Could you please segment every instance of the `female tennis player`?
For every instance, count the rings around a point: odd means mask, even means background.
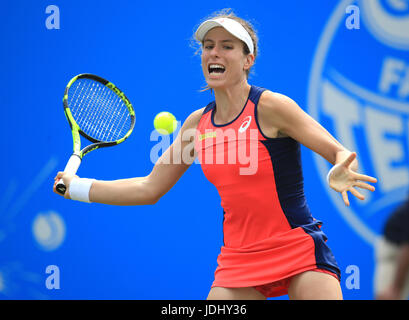
[[[357,155],[345,148],[318,123],[301,109],[293,100],[286,96],[248,84],[248,76],[257,55],[257,37],[251,25],[230,12],[222,12],[204,21],[195,32],[195,37],[201,46],[201,64],[208,87],[214,92],[215,100],[204,108],[195,111],[187,118],[174,142],[156,163],[150,174],[145,177],[108,181],[102,181],[81,178],[59,172],[56,177],[56,181],[62,178],[67,188],[65,198],[84,201],[116,205],[135,205],[154,204],[175,184],[195,159],[183,156],[192,141],[183,138],[188,131],[194,130],[194,155],[198,157],[205,175],[216,187],[220,195],[224,212],[223,232],[225,241],[217,260],[218,265],[208,299],[262,299],[288,294],[290,299],[343,299],[340,284],[340,270],[321,230],[321,222],[313,218],[305,201],[300,154],[300,143],[319,154],[333,165],[328,175],[329,187],[341,193],[344,203],[349,206],[348,192],[362,201],[364,197],[355,187],[374,191],[375,178],[357,173]]]

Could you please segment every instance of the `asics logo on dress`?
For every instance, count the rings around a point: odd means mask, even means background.
[[[252,118],[253,117],[249,116],[245,118],[244,122],[243,122],[238,130],[241,134],[242,133],[250,126]]]

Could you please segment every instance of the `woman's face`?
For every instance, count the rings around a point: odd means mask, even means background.
[[[214,89],[219,88],[225,88],[240,82],[246,79],[246,72],[252,65],[254,61],[254,55],[250,54],[246,56],[243,52],[243,42],[229,33],[223,27],[215,27],[208,32],[204,38],[201,58],[202,62],[202,69],[207,83],[209,87]]]

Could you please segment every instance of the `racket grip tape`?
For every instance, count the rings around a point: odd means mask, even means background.
[[[64,172],[72,175],[75,175],[80,165],[82,160],[81,157],[76,154],[73,154],[68,161],[65,167]],[[57,182],[56,186],[56,190],[61,194],[64,195],[67,189],[62,179],[61,179]]]

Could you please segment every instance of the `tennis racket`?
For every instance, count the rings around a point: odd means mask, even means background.
[[[112,83],[98,76],[91,74],[80,74],[70,80],[65,90],[63,100],[64,112],[71,128],[73,140],[73,153],[69,159],[65,167],[64,172],[75,175],[81,163],[83,157],[88,153],[99,148],[113,146],[123,142],[128,138],[134,128],[135,116],[133,106],[123,92]],[[56,183],[56,190],[61,194],[65,194],[66,188],[62,179]],[[80,135],[92,143],[85,147],[81,150],[81,144]]]

